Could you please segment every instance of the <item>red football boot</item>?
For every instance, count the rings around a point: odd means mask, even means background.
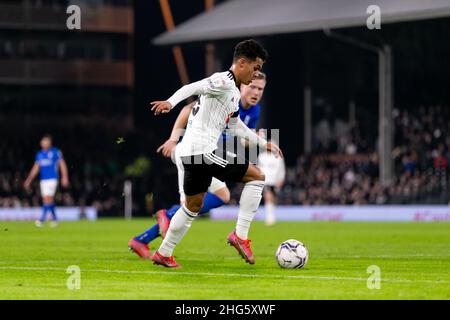
[[[128,245],[129,249],[134,252],[142,258],[147,259],[151,258],[150,257],[150,251],[148,245],[145,244],[136,240],[137,239],[133,238],[129,241]]]
[[[156,216],[157,222],[159,226],[160,232],[162,239],[164,239],[166,235],[167,231],[169,227],[170,221],[166,214],[166,211],[168,210],[162,209],[156,212]]]
[[[155,252],[151,257],[150,259],[154,262],[152,263],[156,265],[161,265],[168,268],[181,268],[181,265],[180,265],[175,261],[173,256],[167,257],[162,256],[158,251],[155,251]]]
[[[236,248],[241,256],[245,259],[245,261],[249,263],[254,265],[255,261],[250,245],[251,240],[243,240],[238,237],[235,231],[232,231],[229,235],[227,239],[228,243]]]

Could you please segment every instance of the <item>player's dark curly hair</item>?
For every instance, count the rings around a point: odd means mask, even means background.
[[[266,61],[268,57],[268,53],[264,47],[259,43],[253,39],[249,39],[241,42],[236,45],[235,47],[233,59],[235,61],[240,58],[243,57],[253,61],[257,59],[259,57],[260,58],[264,61]]]

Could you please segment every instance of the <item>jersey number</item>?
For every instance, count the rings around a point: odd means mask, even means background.
[[[193,116],[196,116],[197,112],[198,113],[200,106],[196,106],[198,107],[194,107],[192,111],[193,112]]]

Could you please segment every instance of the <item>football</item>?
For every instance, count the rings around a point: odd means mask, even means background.
[[[295,268],[299,269],[304,267],[308,260],[308,251],[306,247],[303,243],[299,241],[294,239],[290,239],[285,241],[281,243],[277,250],[275,255],[278,265],[282,268],[295,269]]]

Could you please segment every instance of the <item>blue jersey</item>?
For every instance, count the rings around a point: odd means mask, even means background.
[[[48,151],[40,150],[36,155],[35,161],[39,165],[40,171],[40,180],[54,179],[58,179],[58,161],[62,159],[62,154],[60,150],[52,146]]]
[[[256,126],[260,116],[260,111],[261,105],[257,104],[248,108],[249,109],[244,109],[242,106],[241,101],[239,101],[239,115],[241,120],[251,129],[256,129]],[[223,135],[223,139],[225,140],[229,139],[229,134],[228,136],[225,132]]]
[[[260,105],[258,104],[254,105],[247,109],[244,109],[241,104],[241,102],[239,102],[239,111],[240,119],[251,129],[256,129],[256,126],[260,116]]]

